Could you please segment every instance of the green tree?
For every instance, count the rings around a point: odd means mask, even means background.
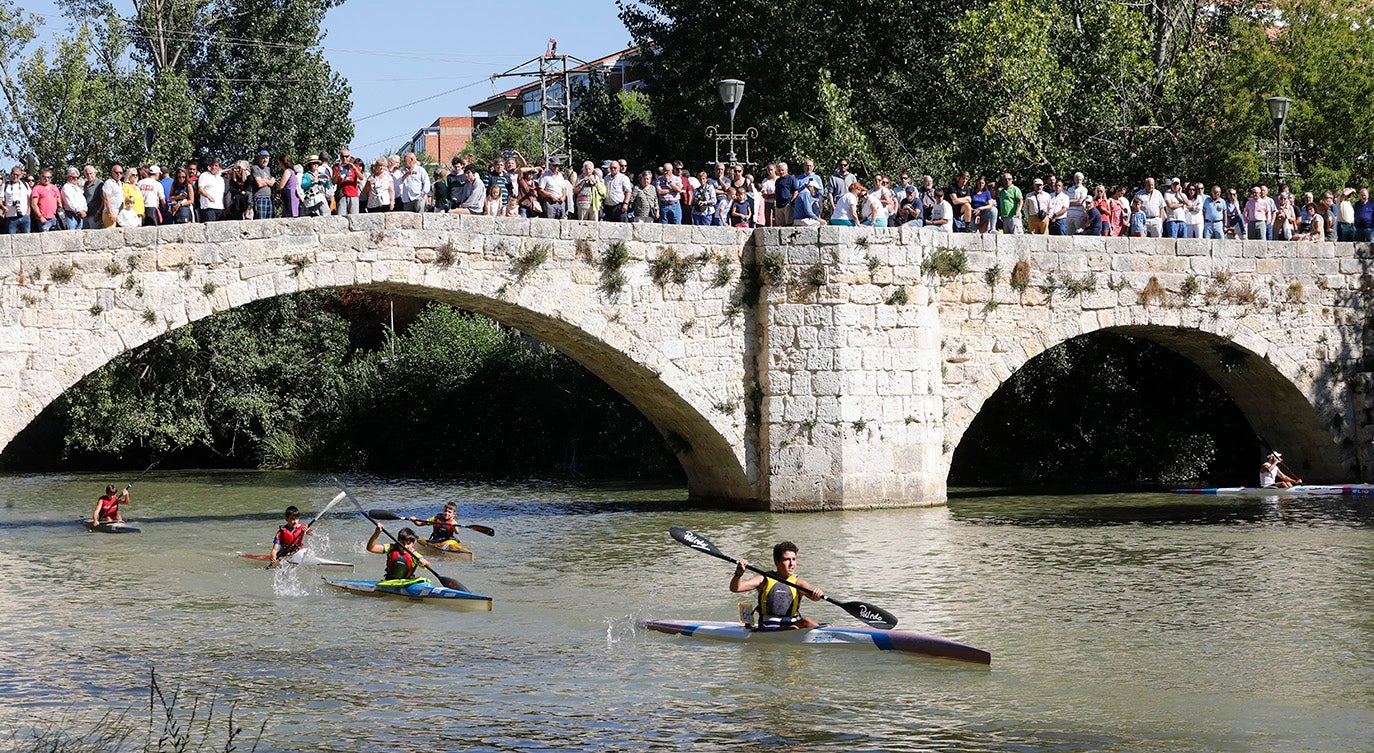
[[[648,96],[640,91],[613,91],[603,76],[593,75],[587,84],[578,86],[573,93],[578,106],[569,131],[573,154],[583,155],[597,163],[610,158],[625,158],[630,165],[641,166],[653,164],[663,159],[666,148],[653,119],[652,104]]]
[[[479,165],[488,166],[507,151],[517,151],[530,160],[543,158],[542,125],[537,117],[524,118],[501,114],[493,123],[476,128],[470,143],[463,150],[462,155],[476,160]]]

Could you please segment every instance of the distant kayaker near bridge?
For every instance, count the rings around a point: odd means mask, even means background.
[[[1277,451],[1271,451],[1260,469],[1260,478],[1259,485],[1263,488],[1289,488],[1302,483],[1301,479],[1290,476],[1283,471],[1281,453]]]
[[[95,525],[108,522],[122,522],[123,519],[119,509],[120,505],[129,504],[129,489],[127,485],[122,491],[118,490],[115,484],[108,484],[104,495],[98,498],[93,514],[92,520]]]
[[[757,619],[759,630],[802,629],[819,627],[819,622],[799,614],[800,593],[805,593],[814,601],[822,600],[824,592],[796,576],[798,547],[790,541],[783,541],[775,546],[773,552],[776,578],[760,575],[742,579],[749,565],[746,559],[737,560],[735,572],[729,583],[730,590],[735,593],[758,591]]]

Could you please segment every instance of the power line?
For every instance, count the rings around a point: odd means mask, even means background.
[[[359,118],[353,119],[354,124],[360,123],[364,121],[434,99],[484,83],[488,79],[481,79],[423,98]]]

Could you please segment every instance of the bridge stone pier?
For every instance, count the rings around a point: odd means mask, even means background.
[[[1367,305],[1374,284],[1367,245],[951,235],[906,228],[790,228],[753,230],[392,213],[0,237],[0,446],[5,446],[59,394],[118,355],[192,321],[260,299],[325,287],[361,288],[434,299],[491,317],[559,349],[596,374],[652,420],[684,467],[692,498],[751,509],[813,510],[943,504],[951,455],[987,399],[1026,361],[1052,346],[1089,332],[1110,331],[1155,341],[1190,358],[1229,392],[1260,434],[1287,450],[1309,481],[1363,481],[1371,462]]]

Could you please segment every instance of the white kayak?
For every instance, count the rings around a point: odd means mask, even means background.
[[[645,620],[642,625],[650,630],[692,638],[756,644],[800,644],[831,647],[842,646],[867,648],[984,664],[991,664],[991,656],[988,652],[948,640],[907,631],[885,630],[868,627],[847,627],[825,626],[809,629],[757,631],[738,623],[682,620]]]
[[[1227,487],[1205,488],[1175,489],[1173,493],[1180,494],[1205,495],[1272,496],[1367,496],[1374,495],[1374,485],[1366,484],[1348,484],[1346,485],[1300,485],[1286,488],[1268,487]]]
[[[301,550],[278,560],[288,564],[309,567],[321,566],[326,567],[354,567],[353,563],[326,559],[312,553],[307,550]],[[260,554],[241,552],[237,552],[238,557],[257,562],[271,563],[270,554]]]

